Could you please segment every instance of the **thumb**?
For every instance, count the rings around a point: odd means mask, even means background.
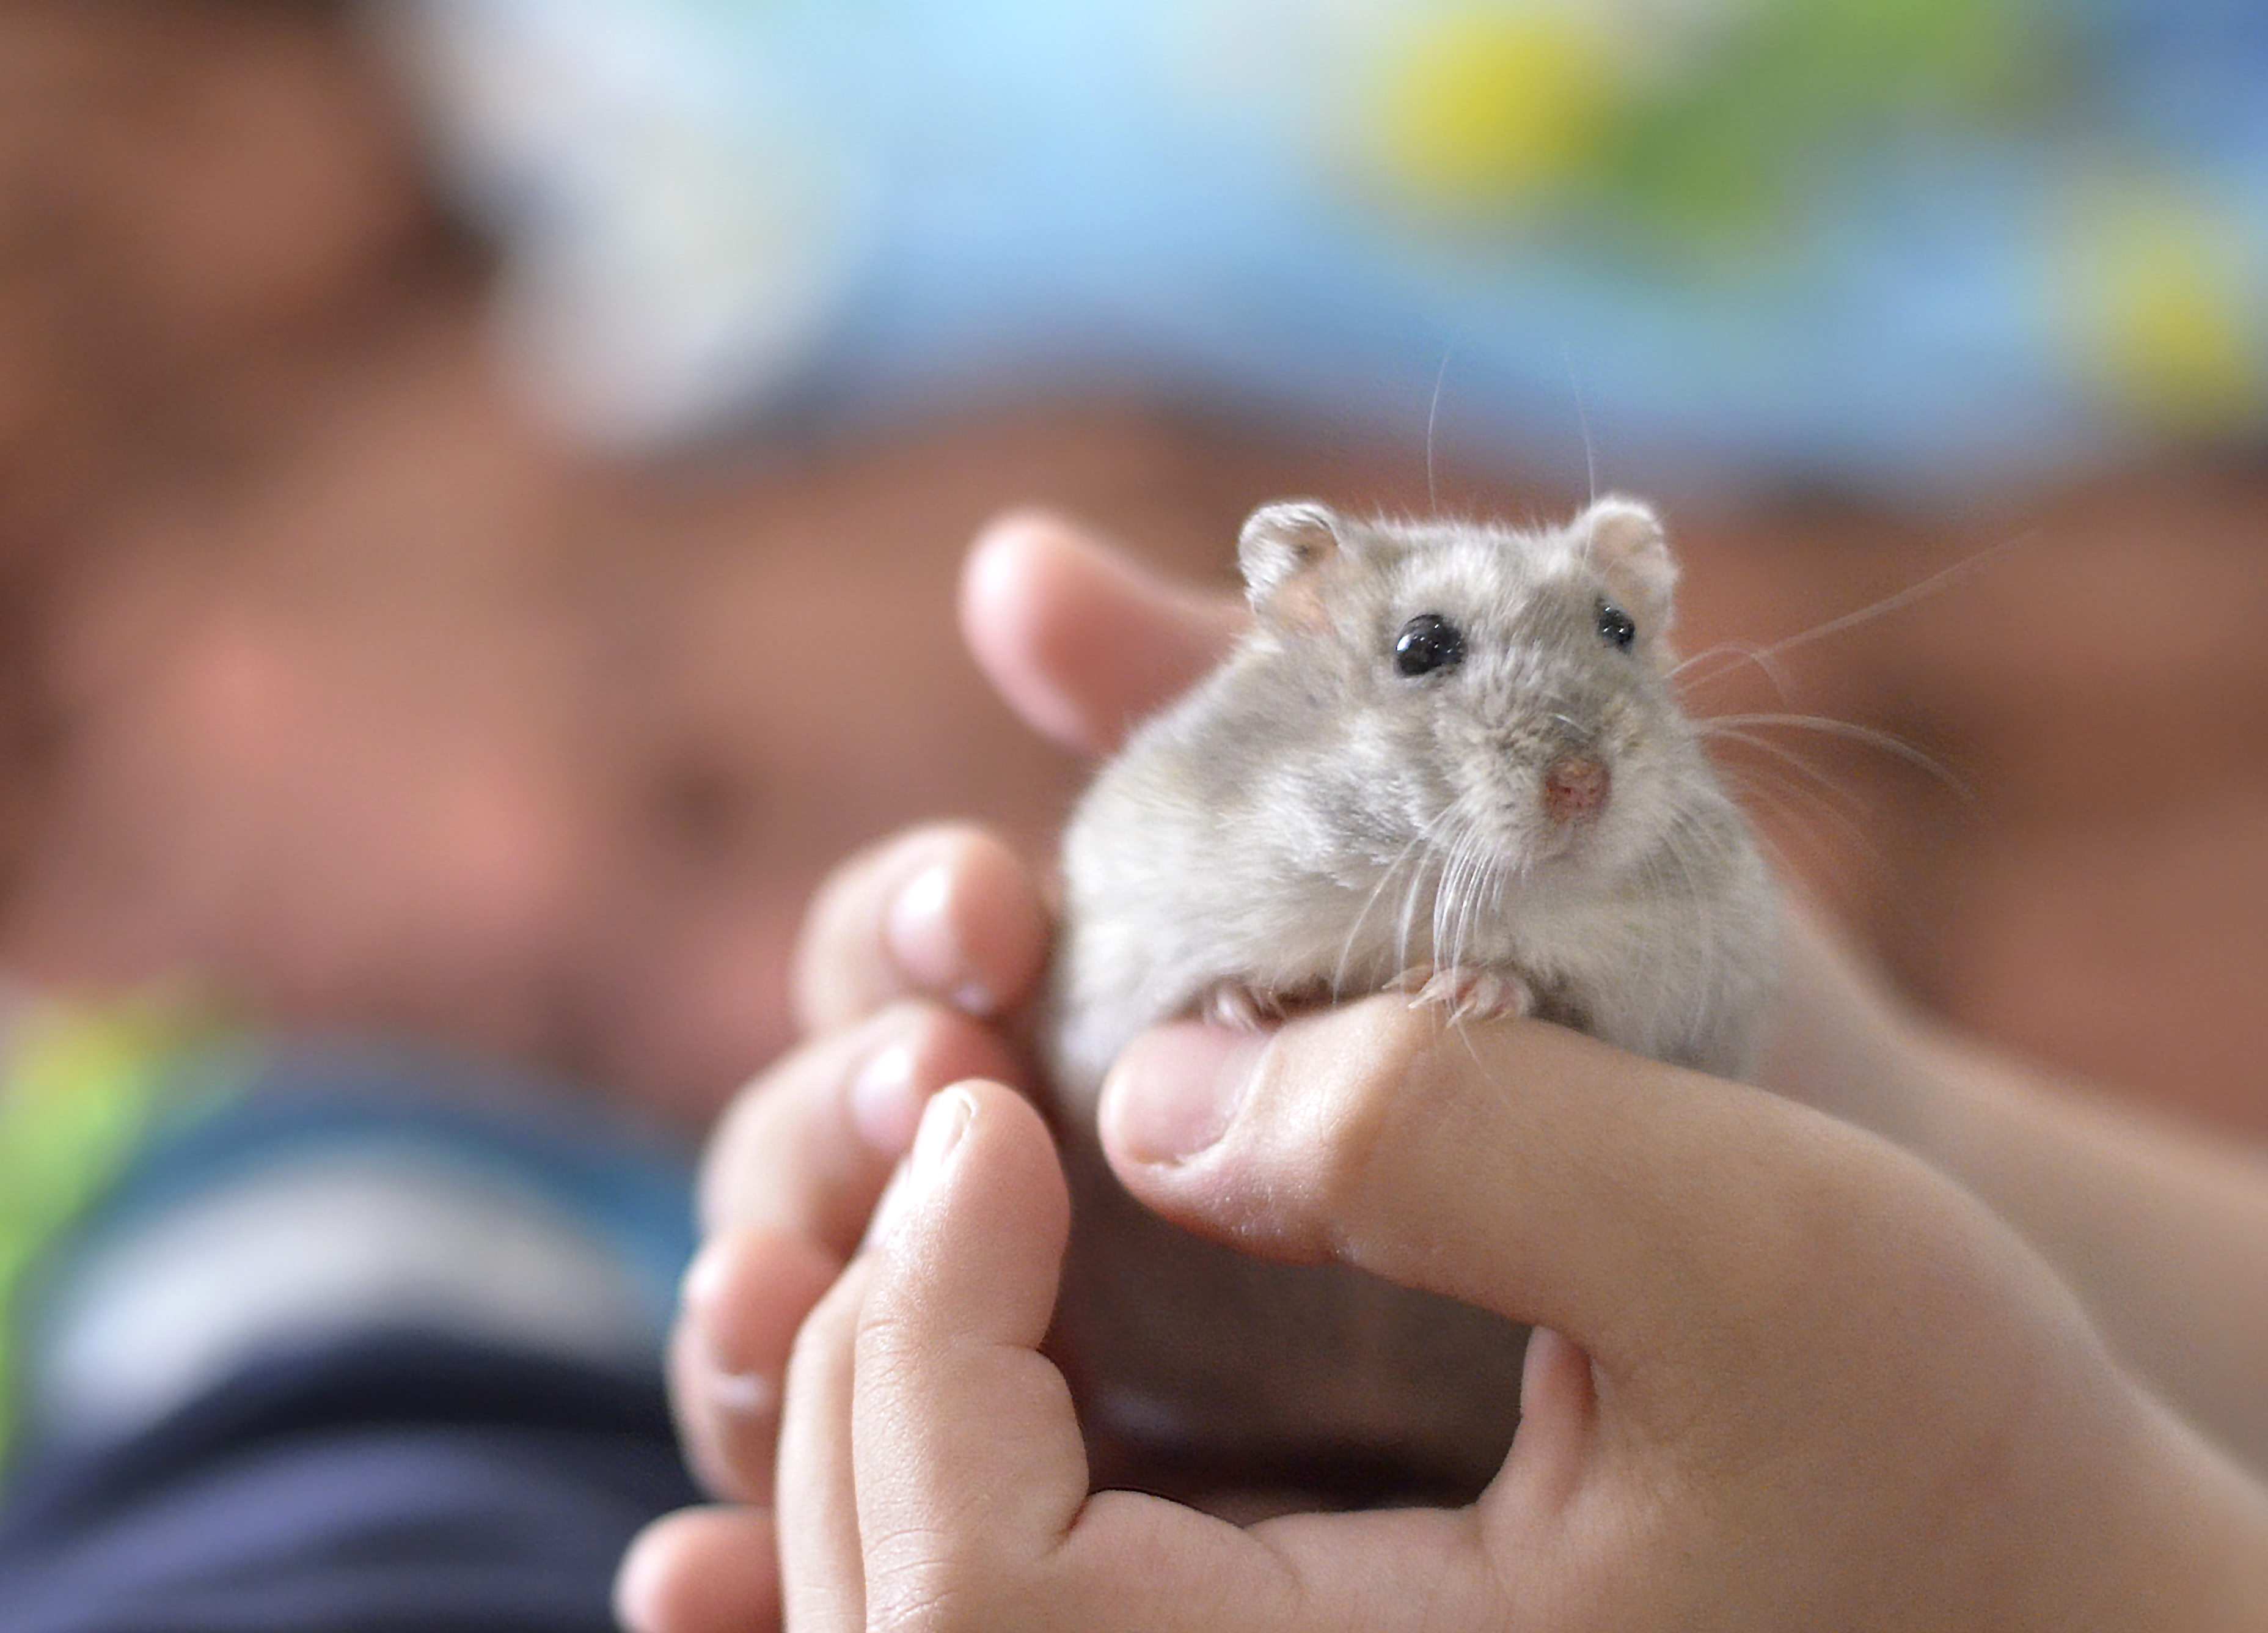
[[[2003,1234],[1949,1182],[1875,1138],[1767,1093],[1640,1058],[1541,1021],[1457,1026],[1388,994],[1252,1035],[1184,1023],[1149,1032],[1123,1056],[1103,1090],[1101,1127],[1114,1169],[1136,1196],[1176,1223],[1267,1257],[1342,1262],[1565,1334],[1588,1353],[1629,1407],[1653,1400],[1672,1420],[1690,1414],[1695,1391],[1738,1371],[1752,1385],[1771,1370],[1771,1350],[1878,1338],[1831,1331],[1843,1312],[1822,1289],[1859,1288],[1852,1309],[1906,1294],[1920,1310],[1960,1296],[1964,1265],[1986,1281]]]
[[[980,535],[963,569],[960,612],[965,640],[996,689],[1027,721],[1049,737],[1082,752],[1100,755],[1116,747],[1130,725],[1178,695],[1220,659],[1247,619],[1242,604],[1228,595],[1202,594],[1155,579],[1064,521],[1037,512],[1017,512],[995,520]]]

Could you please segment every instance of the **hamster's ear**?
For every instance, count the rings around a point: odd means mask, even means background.
[[[1318,501],[1303,499],[1276,503],[1258,508],[1244,523],[1239,540],[1239,563],[1251,605],[1264,624],[1311,627],[1322,621],[1319,577],[1346,551],[1345,524],[1334,510]]]
[[[1601,573],[1627,612],[1652,636],[1666,634],[1674,613],[1674,592],[1679,574],[1660,519],[1650,506],[1634,499],[1616,495],[1599,499],[1577,518],[1572,527],[1593,565]]]

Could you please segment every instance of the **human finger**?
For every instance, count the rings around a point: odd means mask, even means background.
[[[855,1246],[891,1170],[909,1143],[924,1103],[937,1088],[972,1075],[1013,1078],[1020,1066],[1009,1045],[992,1029],[936,1004],[903,1001],[859,1023],[792,1050],[745,1088],[724,1113],[704,1151],[698,1193],[703,1228],[712,1232],[729,1225],[757,1225],[799,1234],[846,1258]]]
[[[972,1478],[987,1488],[985,1534],[1035,1558],[1068,1528],[1087,1496],[1087,1465],[1071,1398],[1060,1371],[1038,1351],[1053,1310],[1069,1223],[1068,1192],[1039,1116],[1027,1101],[999,1085],[974,1082],[943,1090],[930,1104],[902,1179],[877,1221],[876,1282],[857,1336],[860,1386],[852,1408],[862,1531],[877,1545],[869,1563],[876,1578],[918,1596],[938,1515],[962,1510]]]
[[[771,1513],[762,1509],[717,1506],[679,1510],[649,1524],[633,1541],[617,1571],[613,1600],[616,1621],[630,1633],[776,1633],[781,1625],[777,1556]]]
[[[752,1083],[727,1110],[705,1153],[699,1199],[707,1241],[687,1274],[666,1360],[671,1397],[690,1463],[711,1492],[745,1501],[770,1500],[782,1377],[794,1332],[862,1237],[892,1168],[909,1145],[924,1102],[936,1089],[975,1072],[1006,1073],[1014,1064],[1007,1046],[994,1032],[955,1011],[906,1001],[873,1016],[863,1025],[794,1050]]]
[[[1041,1119],[1028,1103],[998,1085],[973,1082],[941,1091],[926,1112],[913,1153],[877,1219],[870,1289],[857,1334],[851,1439],[869,1613],[876,1625],[1167,1628],[1263,1623],[1165,1621],[1130,1593],[1111,1541],[1136,1521],[1107,1495],[1089,1504],[1087,1463],[1067,1385],[1039,1348],[1052,1311],[1069,1225],[1068,1190]],[[1216,1522],[1157,1503],[1148,1515],[1167,1526],[1145,1556],[1166,1579],[1186,1575],[1188,1541],[1172,1532]],[[1076,1530],[1086,1546],[1066,1548]],[[1139,1584],[1145,1599],[1160,1584]]]
[[[1459,1026],[1389,994],[1252,1036],[1184,1024],[1146,1034],[1123,1057],[1103,1091],[1101,1131],[1116,1171],[1138,1197],[1174,1222],[1269,1255],[1340,1261],[1565,1334],[1594,1358],[1624,1409],[1663,1423],[1690,1420],[1699,1388],[1749,1385],[1771,1371],[1757,1334],[1799,1334],[1815,1349],[1838,1340],[1837,1321],[1875,1321],[1875,1301],[1822,1299],[1822,1287],[1861,1288],[1913,1300],[1916,1317],[1957,1317],[1990,1327],[2005,1259],[2022,1250],[1948,1181],[1872,1135],[1769,1094],[1636,1057],[1541,1021]],[[1930,1318],[1856,1342],[1890,1393],[1899,1364],[1921,1365]],[[2055,1324],[2076,1337],[2084,1325],[2070,1309]]]
[[[1244,603],[1233,596],[1195,591],[1159,580],[1058,517],[1020,510],[994,520],[979,536],[963,568],[960,612],[965,640],[997,690],[1035,730],[1080,752],[1097,756],[1115,748],[1132,724],[1178,695],[1217,663],[1248,622]]]
[[[777,1513],[782,1597],[786,1623],[799,1633],[850,1633],[866,1627],[866,1577],[861,1543],[851,1441],[856,1339],[870,1281],[871,1261],[863,1256],[848,1267],[803,1325],[790,1361],[780,1433],[778,1486],[783,1496]]]
[[[930,1106],[906,1170],[879,1215],[871,1277],[857,1331],[851,1443],[868,1614],[874,1624],[970,1628],[1015,1626],[1182,1630],[1365,1626],[1381,1629],[1487,1624],[1457,1614],[1437,1622],[1432,1611],[1487,1606],[1495,1583],[1475,1525],[1447,1512],[1320,1517],[1321,1526],[1267,1521],[1252,1532],[1161,1499],[1121,1491],[1088,1496],[1088,1469],[1067,1385],[1038,1347],[1049,1325],[1069,1221],[1067,1190],[1042,1122],[1029,1104],[998,1085],[974,1083],[943,1090]]]
[[[976,1017],[996,1017],[1025,1001],[1036,987],[1044,966],[1049,926],[1036,883],[1023,861],[1000,839],[970,824],[937,824],[902,833],[862,851],[836,869],[817,892],[804,921],[792,967],[792,990],[798,1022],[808,1032],[828,1031],[857,1023],[889,1002],[910,996],[931,997]]]
[[[800,1237],[760,1227],[734,1226],[709,1238],[688,1269],[666,1357],[671,1400],[686,1459],[706,1490],[740,1503],[770,1504],[782,1387],[796,1333],[843,1268],[842,1258]]]
[[[1475,1625],[1667,1627],[1750,1625],[1793,1602],[1814,1607],[1806,1625],[1872,1626],[1891,1582],[1916,1626],[1980,1616],[2058,1628],[2105,1616],[2121,1625],[2251,1625],[2268,1581],[2257,1569],[2268,1515],[2259,1491],[2119,1366],[2068,1286],[2004,1223],[1950,1179],[1887,1140],[1784,1097],[1641,1060],[1538,1020],[1455,1027],[1388,996],[1242,1041],[1183,1027],[1138,1043],[1106,1090],[1101,1128],[1119,1173],[1169,1217],[1291,1258],[1332,1258],[1535,1323],[1522,1385],[1521,1425],[1503,1471],[1472,1510],[1500,1584],[1537,1593],[1544,1607]]]

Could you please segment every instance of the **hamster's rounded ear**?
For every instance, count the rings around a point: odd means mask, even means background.
[[[1601,573],[1624,607],[1644,627],[1657,634],[1666,632],[1672,616],[1674,590],[1680,576],[1661,522],[1652,507],[1634,499],[1612,494],[1597,499],[1576,519],[1574,528],[1593,565]]]
[[[1344,521],[1330,507],[1317,501],[1303,499],[1270,504],[1256,510],[1244,524],[1239,539],[1239,563],[1251,605],[1263,622],[1306,625],[1321,618],[1317,579],[1320,573],[1341,556],[1346,547]]]

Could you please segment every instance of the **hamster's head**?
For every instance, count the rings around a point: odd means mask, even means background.
[[[1331,827],[1379,862],[1428,850],[1447,867],[1491,865],[1534,877],[1567,868],[1610,876],[1646,861],[1673,824],[1691,777],[1707,778],[1693,733],[1673,700],[1668,640],[1677,571],[1660,521],[1646,506],[1619,497],[1599,499],[1564,528],[1528,530],[1449,521],[1356,521],[1307,500],[1263,507],[1245,524],[1239,556],[1269,659],[1319,700],[1331,738],[1301,773]]]

